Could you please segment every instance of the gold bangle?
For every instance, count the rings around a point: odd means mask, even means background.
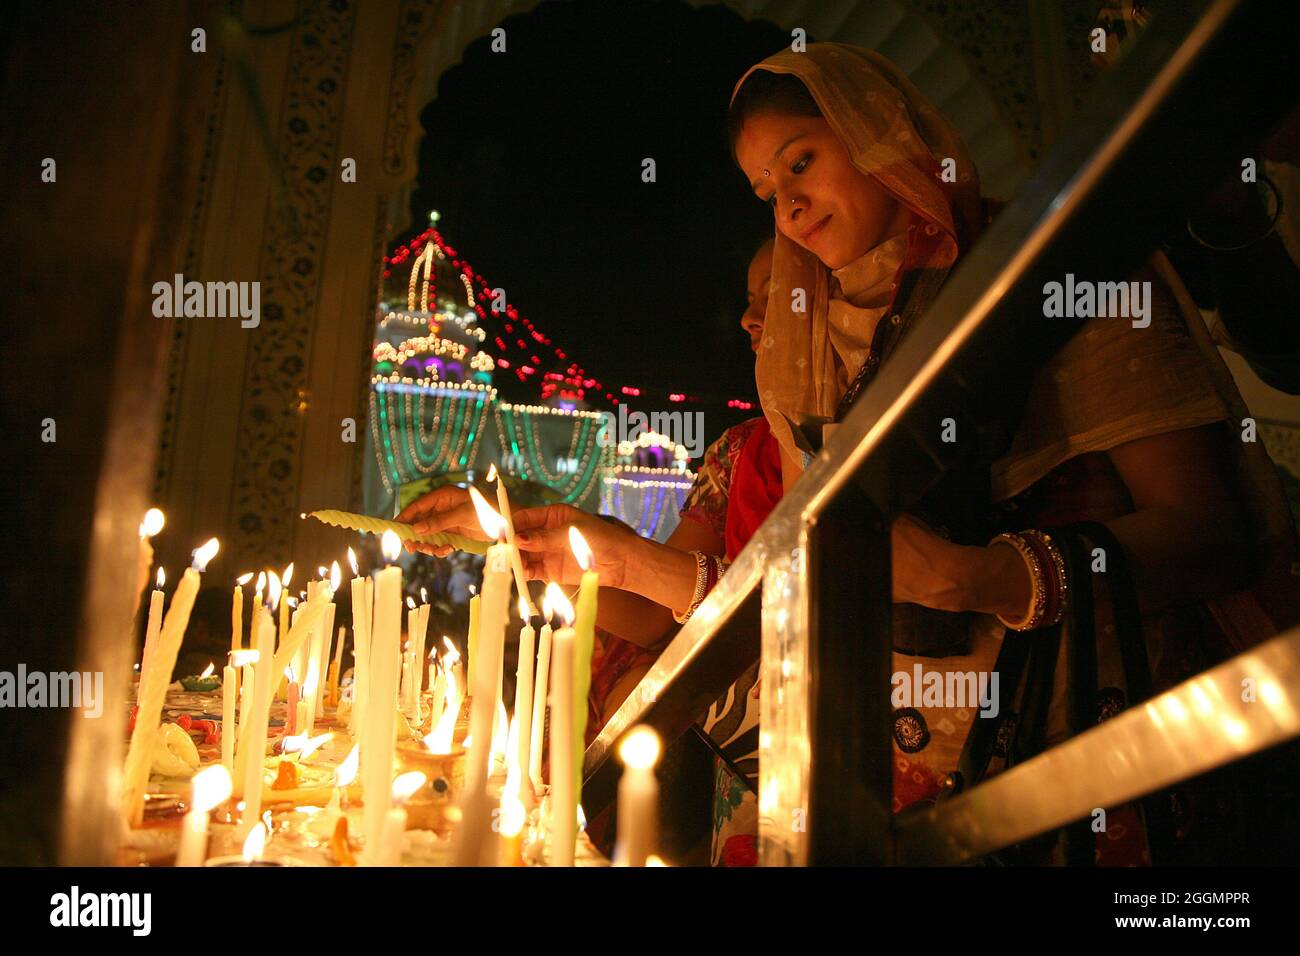
[[[674,610],[673,615],[677,623],[684,624],[688,621],[703,600],[706,592],[709,557],[701,552],[697,551],[690,551],[696,562],[696,581],[691,603],[683,613],[679,614]]]
[[[1023,621],[1016,622],[1010,621],[1000,614],[996,615],[1000,622],[1011,630],[1024,631],[1035,629],[1041,625],[1045,616],[1047,599],[1044,568],[1032,547],[1019,534],[1004,533],[996,536],[989,543],[989,547],[1000,542],[1013,546],[1030,571],[1032,592],[1029,612]]]

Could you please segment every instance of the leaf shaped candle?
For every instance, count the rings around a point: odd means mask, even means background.
[[[458,550],[482,555],[486,553],[489,543],[450,533],[418,534],[411,525],[338,510],[322,510],[313,512],[308,515],[330,525],[360,532],[366,532],[380,535],[391,529],[402,541],[413,541],[436,546],[449,545]]]

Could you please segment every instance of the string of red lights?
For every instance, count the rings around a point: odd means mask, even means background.
[[[515,374],[521,382],[536,381],[539,374],[541,399],[547,400],[559,393],[560,397],[584,400],[591,391],[615,405],[622,404],[626,399],[643,398],[648,390],[630,385],[615,385],[608,389],[516,309],[507,302],[503,313],[490,307],[494,297],[493,288],[432,226],[400,246],[389,256],[384,257],[384,278],[391,278],[393,267],[401,266],[417,256],[428,242],[432,242],[474,288],[474,309],[497,350],[493,357],[499,367]],[[681,392],[665,392],[668,402],[694,404],[715,401],[737,410],[753,410],[754,403],[742,398],[710,399]],[[563,372],[543,371],[542,352],[549,352],[561,363],[567,362]],[[501,326],[495,330],[488,327],[489,317]]]

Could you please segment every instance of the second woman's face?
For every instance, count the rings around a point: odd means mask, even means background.
[[[757,197],[773,206],[777,228],[780,232],[818,257],[828,268],[837,269],[849,264],[906,226],[908,212],[875,179],[860,172],[853,164],[846,148],[823,117],[803,117],[761,112],[745,121],[736,144],[736,158]]]

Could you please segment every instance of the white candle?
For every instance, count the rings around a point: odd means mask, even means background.
[[[618,787],[617,833],[614,860],[616,866],[642,867],[657,850],[658,806],[659,789],[654,771],[660,752],[660,742],[657,734],[649,727],[641,726],[633,729],[619,746],[619,754],[625,768]]]
[[[551,819],[550,824],[552,842],[550,866],[573,866],[577,824],[576,811],[574,736],[573,731],[573,666],[575,631],[571,626],[562,626],[552,636],[550,707],[551,719],[549,774]],[[573,619],[562,604],[559,611],[566,624]]]
[[[373,596],[372,583],[368,578],[356,577],[351,582],[353,606],[354,673],[353,707],[349,726],[355,735],[364,732],[364,718],[369,691],[369,638]]]
[[[236,723],[235,719],[238,672],[237,668],[228,664],[223,668],[222,697],[221,762],[227,773],[233,776],[236,732]],[[235,654],[240,652],[231,652],[232,661]]]
[[[469,866],[483,863],[484,845],[489,829],[490,805],[487,795],[487,783],[501,676],[505,626],[508,620],[512,575],[510,568],[509,546],[500,540],[505,525],[476,489],[471,487],[470,494],[485,534],[499,541],[487,549],[476,639],[477,664],[471,661],[472,679],[476,682],[471,691],[472,703],[470,729],[471,745],[466,764],[466,781],[461,803],[462,820],[458,835],[456,865]]]
[[[411,639],[413,647],[413,675],[414,681],[412,707],[414,724],[418,728],[422,723],[422,701],[427,629],[430,607],[426,602],[417,607],[414,632]],[[424,600],[425,593],[422,587],[421,593]],[[433,689],[431,680],[429,689]]]
[[[520,598],[527,606],[529,612],[520,614],[524,621],[537,614],[536,609],[533,605],[516,540],[509,500],[505,485],[493,463],[488,470],[487,481],[495,483],[498,505],[501,517],[505,524],[505,539],[510,549],[511,566]]]
[[[260,620],[254,623],[257,642],[258,659],[254,669],[252,702],[248,718],[241,729],[240,751],[237,755],[237,767],[242,768],[242,791],[244,810],[240,822],[240,834],[246,837],[259,820],[261,813],[265,752],[271,700],[277,683],[273,670],[275,654],[276,628],[270,611],[263,609]],[[272,576],[271,597],[272,608],[279,597],[278,581]]]
[[[185,571],[173,597],[171,607],[159,632],[148,662],[148,674],[143,674],[139,690],[136,724],[131,737],[123,777],[124,788],[121,805],[129,827],[139,827],[143,821],[144,797],[148,781],[154,745],[166,692],[192,609],[200,587],[201,573],[219,548],[218,540],[214,538],[194,552],[194,564]]]
[[[552,630],[549,620],[543,625],[539,638],[536,671],[536,681],[533,697],[528,772],[535,791],[540,793],[544,787],[541,770],[545,732],[546,705],[549,677],[552,641]],[[544,599],[543,606],[549,619],[549,599]]]
[[[180,844],[175,863],[179,867],[193,867],[202,866],[207,851],[209,818],[210,811],[231,795],[231,778],[227,768],[217,764],[200,771],[192,779],[192,808],[186,815],[183,821]]]
[[[400,775],[393,780],[390,794],[393,805],[385,815],[381,840],[373,853],[367,852],[362,865],[394,867],[400,865],[407,820],[407,812],[403,806],[411,795],[423,787],[427,780],[425,773],[414,771]]]
[[[517,735],[515,761],[521,775],[528,773],[530,768],[533,692],[534,652],[535,632],[526,615],[527,608],[521,598],[520,611],[526,622],[520,631],[519,638],[513,722],[517,725]],[[529,802],[531,788],[520,779],[520,799],[525,803]]]
[[[400,566],[390,566],[379,572],[375,577],[371,656],[370,693],[362,741],[361,766],[365,806],[364,832],[372,853],[380,844],[385,818],[390,808],[400,656],[400,637],[402,574]],[[390,530],[383,535],[383,554],[391,562],[400,554],[401,542]]]
[[[142,656],[140,678],[140,687],[143,688],[153,650],[156,646],[159,632],[161,628],[164,605],[164,593],[162,589],[165,582],[165,570],[160,566],[156,578],[156,587],[151,593],[147,622],[146,635]]]

